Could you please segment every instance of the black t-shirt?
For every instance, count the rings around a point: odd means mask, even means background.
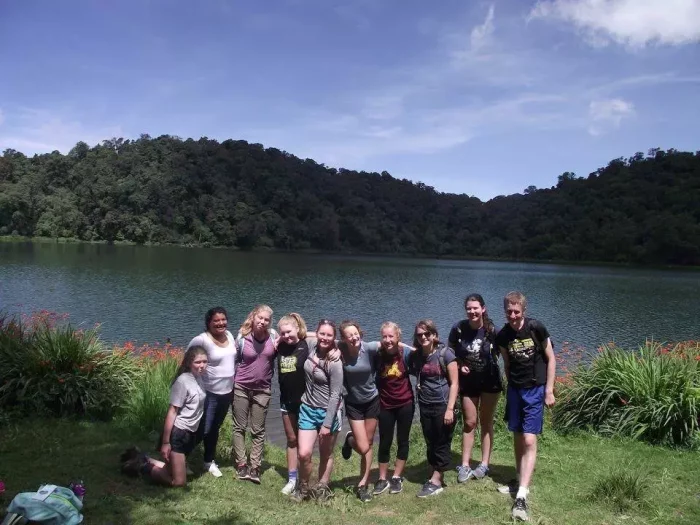
[[[473,329],[466,319],[455,324],[451,330],[448,339],[449,346],[454,350],[457,358],[461,365],[466,365],[473,372],[480,373],[488,371],[492,361],[491,350],[491,342],[488,337],[485,328]]]
[[[280,341],[277,348],[280,395],[281,402],[293,404],[300,403],[305,390],[305,383],[304,364],[309,354],[308,344],[305,340],[301,340],[293,345]]]
[[[547,377],[545,349],[549,333],[544,325],[535,319],[525,318],[522,328],[516,332],[509,324],[505,324],[496,337],[496,347],[506,349],[509,357],[509,383],[518,388],[527,388],[546,384]],[[533,332],[535,337],[533,341]]]

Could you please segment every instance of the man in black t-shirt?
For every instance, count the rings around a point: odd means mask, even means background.
[[[549,334],[545,326],[537,320],[524,317],[527,302],[525,296],[519,292],[511,292],[504,297],[504,309],[508,321],[496,337],[496,344],[503,356],[506,376],[508,380],[506,414],[509,429],[514,433],[514,446],[518,478],[498,490],[504,493],[516,493],[515,501],[512,508],[512,517],[516,519],[528,520],[526,499],[528,494],[530,481],[535,467],[537,448],[537,435],[542,433],[544,406],[552,407],[555,402],[553,389],[556,372],[556,363]]]

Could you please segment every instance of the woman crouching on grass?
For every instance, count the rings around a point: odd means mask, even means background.
[[[160,451],[165,462],[156,460],[144,455],[135,447],[128,449],[121,457],[123,473],[132,476],[143,475],[163,485],[180,487],[186,485],[186,458],[199,441],[197,431],[203,415],[206,395],[202,382],[202,376],[207,366],[207,352],[202,346],[191,346],[186,352],[171,388],[170,397],[170,405],[166,414]]]
[[[451,446],[455,423],[455,406],[458,394],[458,365],[453,351],[440,342],[435,324],[430,320],[422,320],[417,324],[414,334],[414,345],[418,349],[411,357],[411,370],[417,377],[417,386],[421,425],[427,449],[427,461],[429,465],[429,478],[416,496],[423,498],[439,494],[443,489],[443,474],[450,468],[451,454]]]
[[[306,388],[301,400],[298,422],[298,443],[299,477],[297,486],[291,496],[293,500],[299,502],[312,498],[323,502],[333,496],[329,483],[333,465],[333,450],[341,424],[338,412],[342,400],[343,370],[341,361],[332,361],[329,354],[335,347],[336,327],[332,321],[325,319],[319,322],[316,332],[316,342],[309,342],[309,356],[304,365]],[[312,489],[308,488],[312,467],[312,453],[317,437],[319,445],[319,465],[318,484]]]

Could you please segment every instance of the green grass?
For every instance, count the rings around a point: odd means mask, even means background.
[[[648,492],[648,480],[642,473],[622,470],[616,470],[609,474],[602,475],[596,482],[589,496],[592,502],[601,502],[611,505],[614,510],[621,513],[629,510],[637,506],[646,506],[646,496]]]
[[[384,495],[363,506],[351,492],[360,466],[356,455],[347,463],[337,453],[332,485],[336,495],[329,504],[293,504],[279,492],[286,480],[284,450],[267,446],[261,486],[235,480],[230,460],[230,417],[222,431],[218,460],[225,475],[218,480],[208,475],[193,478],[186,489],[166,489],[121,476],[117,462],[120,451],[133,442],[150,451],[154,443],[153,434],[134,435],[115,423],[92,423],[69,420],[25,420],[0,426],[0,478],[6,482],[7,492],[0,496],[4,507],[18,491],[35,490],[41,482],[64,484],[75,478],[84,478],[87,488],[84,511],[86,524],[191,524],[220,525],[232,523],[264,525],[331,523],[335,525],[365,523],[509,524],[510,498],[496,492],[496,481],[504,482],[513,475],[510,437],[499,422],[492,465],[492,479],[458,485],[454,471],[447,474],[448,488],[434,499],[422,500],[414,497],[425,477],[424,447],[418,426],[413,431],[405,491],[398,495]],[[611,439],[583,433],[561,436],[548,429],[542,437],[530,499],[532,522],[544,524],[700,524],[700,487],[696,480],[700,467],[700,453],[675,450],[624,439]],[[609,472],[645,472],[644,489],[639,493],[644,505],[627,505],[622,515],[619,508],[591,498],[596,490],[610,491]],[[192,455],[190,465],[198,472],[201,464],[201,448]],[[455,461],[462,440],[454,439]]]

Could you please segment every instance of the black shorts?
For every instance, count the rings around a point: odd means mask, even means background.
[[[478,397],[484,393],[490,393],[495,394],[503,391],[503,387],[501,382],[499,370],[495,367],[490,370],[482,372],[472,372],[467,375],[460,374],[459,384],[460,388],[460,396],[465,397]]]
[[[346,416],[348,420],[355,420],[378,419],[380,411],[380,407],[379,396],[377,396],[372,400],[364,403],[354,404],[346,400],[345,402]]]
[[[189,455],[198,443],[199,441],[197,433],[181,429],[173,426],[170,437],[171,452],[181,453],[185,455]]]

